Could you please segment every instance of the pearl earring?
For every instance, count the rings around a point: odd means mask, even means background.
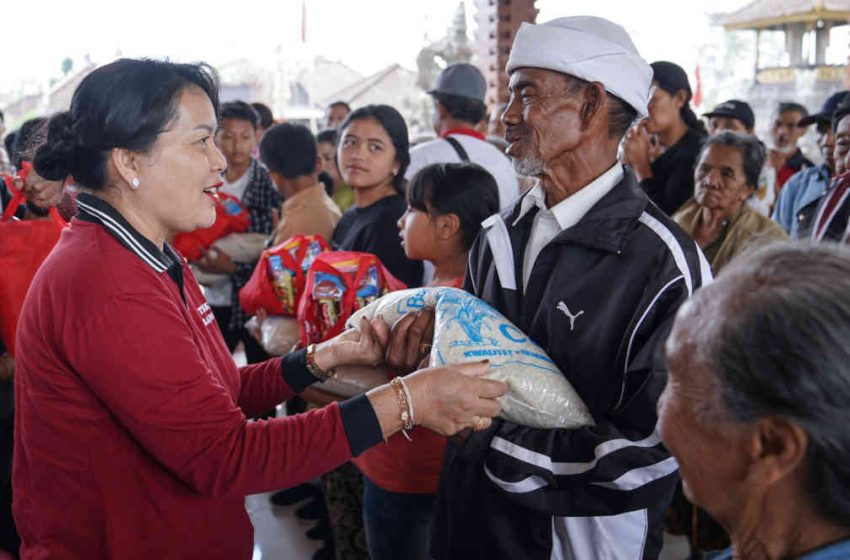
[[[135,177],[131,179],[131,184],[132,188],[137,189],[140,185],[140,180],[136,177]]]

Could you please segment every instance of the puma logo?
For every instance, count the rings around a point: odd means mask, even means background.
[[[571,313],[569,309],[566,304],[562,300],[557,304],[556,308],[565,314],[569,318],[570,322],[570,330],[573,331],[574,327],[575,320],[584,313],[584,309],[575,314]]]

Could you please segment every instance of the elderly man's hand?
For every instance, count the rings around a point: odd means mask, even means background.
[[[221,251],[211,248],[203,254],[200,260],[195,263],[202,271],[212,274],[231,274],[235,273],[237,269],[236,265],[227,254]]]
[[[394,324],[389,334],[389,340],[387,345],[386,360],[387,365],[399,373],[405,373],[414,370],[430,353],[434,335],[434,310],[430,308],[425,308],[414,313],[408,313]]]
[[[360,321],[359,329],[350,329],[324,342],[317,344],[315,358],[317,365],[325,371],[341,366],[378,366],[384,362],[386,346],[389,335],[389,328],[382,318],[375,318],[371,322],[364,317]]]

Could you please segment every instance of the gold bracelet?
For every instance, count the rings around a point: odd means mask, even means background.
[[[312,375],[321,382],[326,381],[335,375],[335,369],[331,368],[328,372],[324,370],[316,363],[315,358],[316,344],[313,343],[307,346],[306,353],[306,366],[311,375]]]
[[[395,391],[400,411],[400,415],[402,426],[402,432],[409,441],[412,441],[410,437],[407,433],[408,430],[412,430],[414,426],[411,413],[410,412],[410,403],[407,391],[399,378],[394,378],[390,381],[390,385]]]

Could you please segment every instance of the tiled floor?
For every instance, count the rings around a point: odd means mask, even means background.
[[[247,496],[246,501],[246,506],[254,526],[255,534],[255,540],[253,556],[252,560],[310,560],[315,551],[322,545],[319,541],[312,541],[306,538],[305,532],[313,526],[312,522],[308,523],[299,520],[294,513],[300,504],[294,506],[282,507],[273,506],[269,501],[269,493]]]

